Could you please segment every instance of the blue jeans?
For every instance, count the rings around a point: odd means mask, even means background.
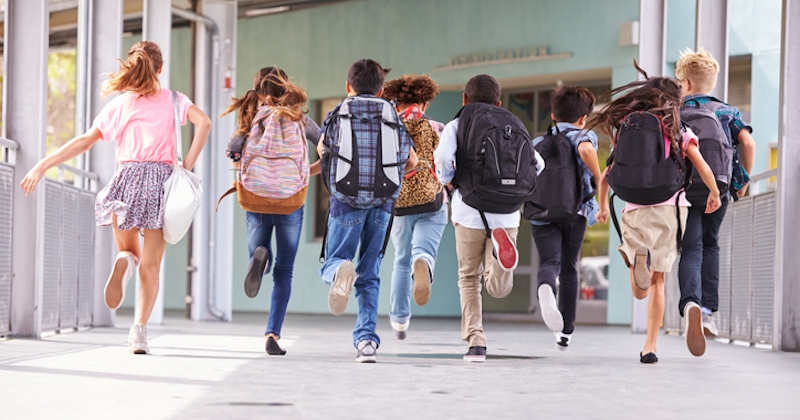
[[[274,334],[279,337],[284,320],[288,303],[290,297],[294,263],[298,248],[303,220],[304,209],[303,207],[288,215],[265,214],[246,212],[246,233],[248,248],[251,260],[256,247],[263,246],[268,250],[268,259],[267,272],[273,270],[273,259],[274,263],[273,279],[274,285],[271,300],[271,305],[265,334]],[[273,254],[271,241],[273,230],[275,231],[277,252]]]
[[[355,294],[358,304],[358,314],[353,334],[353,343],[355,347],[359,341],[369,340],[380,343],[376,330],[380,282],[379,273],[382,257],[380,253],[386,235],[391,213],[378,208],[358,209],[337,216],[330,216],[328,222],[328,231],[325,251],[326,258],[319,272],[324,283],[331,285],[336,269],[346,260],[354,260],[357,248],[359,252],[356,268],[357,278],[355,284]]]
[[[718,310],[719,264],[719,255],[718,234],[728,206],[728,199],[723,199],[720,208],[710,214],[704,214],[704,207],[696,206],[690,207],[682,244],[682,252],[679,263],[679,283],[681,297],[679,303],[679,311],[682,317],[685,305],[691,301],[714,312]]]
[[[540,267],[538,273],[538,285],[547,284],[557,293],[559,310],[562,314],[564,325],[562,332],[566,334],[573,334],[579,288],[577,263],[579,258],[586,228],[586,217],[576,215],[571,218],[562,222],[555,222],[544,225],[532,225],[532,234],[540,260]],[[559,277],[559,287],[556,291],[556,277]]]
[[[412,262],[418,258],[423,258],[433,271],[442,235],[448,220],[447,205],[443,204],[439,210],[427,213],[403,216],[396,216],[392,225],[391,236],[395,251],[390,297],[391,306],[390,313],[390,320],[399,323],[405,323],[410,317],[410,312],[412,288]]]

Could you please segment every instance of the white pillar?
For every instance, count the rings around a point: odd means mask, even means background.
[[[641,68],[647,72],[648,76],[663,76],[665,72],[666,52],[666,36],[667,0],[640,0],[639,31],[639,54],[638,63]],[[631,325],[631,332],[636,333],[647,333],[647,309],[650,297],[640,300],[633,298]]]
[[[89,58],[87,72],[86,128],[90,127],[93,120],[101,110],[113,97],[100,98],[100,85],[108,73],[118,70],[117,58],[124,58],[122,50],[123,18],[123,0],[90,0],[90,33],[88,37]],[[106,307],[102,292],[112,267],[117,251],[112,229],[106,226],[95,228],[94,310],[93,315],[93,326],[114,326],[115,312]],[[102,188],[112,179],[117,167],[114,142],[97,142],[88,153],[88,170],[99,175],[98,187]]]
[[[800,168],[797,164],[800,160],[800,131],[796,122],[800,119],[800,81],[797,76],[800,72],[800,54],[796,48],[800,43],[800,0],[783,0],[782,40],[781,45],[781,75],[779,129],[779,153],[777,199],[777,228],[778,236],[776,266],[774,341],[776,348],[787,351],[800,351],[800,272],[800,226],[794,216],[800,206],[800,191],[797,187],[797,181],[800,177]]]
[[[728,0],[697,0],[696,9],[695,50],[702,48],[709,52],[719,62],[719,72],[715,88],[712,92],[713,96],[723,101],[727,101],[728,81]]]
[[[47,80],[49,37],[49,3],[44,1],[8,0],[5,8],[3,102],[3,137],[16,141],[21,145],[16,155],[16,167],[14,172],[12,216],[12,245],[11,331],[13,335],[40,337],[42,321],[42,292],[43,276],[45,183],[43,178],[32,196],[26,197],[23,191],[17,187],[27,173],[45,154],[45,146],[47,119]]]

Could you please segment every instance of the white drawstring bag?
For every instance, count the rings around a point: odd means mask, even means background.
[[[196,213],[200,206],[201,180],[199,176],[183,167],[182,162],[182,147],[177,94],[173,91],[176,149],[177,160],[172,173],[165,183],[164,188],[164,214],[162,231],[165,241],[170,244],[174,244],[184,237],[190,227]]]

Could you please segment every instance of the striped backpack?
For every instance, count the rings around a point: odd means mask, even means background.
[[[277,116],[273,111],[275,107],[260,107],[253,120],[254,122],[243,146],[239,175],[234,187],[222,196],[220,200],[230,193],[237,191],[240,205],[244,211],[267,214],[290,214],[298,209],[304,204],[309,180],[308,152],[304,130],[301,123]]]

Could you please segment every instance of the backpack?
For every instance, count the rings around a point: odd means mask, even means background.
[[[218,203],[227,195],[237,191],[240,207],[246,211],[265,214],[290,214],[304,205],[309,179],[309,169],[307,143],[301,123],[277,116],[273,107],[261,107],[255,115],[251,129],[244,142],[238,177],[233,188],[222,195]]]
[[[710,102],[701,105],[697,100],[693,99],[686,102],[694,102],[697,107],[682,107],[680,114],[682,123],[686,124],[698,136],[700,152],[714,174],[721,197],[731,188],[734,166],[734,154],[735,150],[724,130],[721,123],[717,117],[716,111],[725,104],[713,97]],[[693,206],[704,206],[709,192],[698,173],[692,175],[692,182],[686,191],[686,197]],[[736,161],[738,167],[738,155]]]
[[[323,179],[332,196],[341,202],[355,208],[363,209],[376,207],[395,202],[399,195],[406,161],[401,154],[403,145],[409,145],[411,141],[392,104],[386,100],[371,96],[356,96],[347,98],[331,112],[325,122],[323,145],[326,151],[321,162]]]
[[[651,205],[660,203],[670,198],[681,189],[685,188],[690,178],[690,169],[681,155],[681,151],[672,149],[661,118],[647,111],[637,111],[629,114],[625,117],[616,135],[616,144],[607,162],[608,168],[606,178],[615,194],[627,202],[643,205]],[[666,147],[670,147],[668,155]]]
[[[459,120],[457,135],[456,168],[453,184],[459,189],[465,203],[481,212],[508,214],[519,211],[522,204],[532,200],[536,183],[536,163],[534,147],[526,128],[520,120],[508,110],[485,103],[471,103],[464,106],[456,116]]]
[[[405,118],[403,122],[414,144],[419,161],[416,167],[404,176],[400,194],[395,204],[395,213],[400,216],[412,214],[420,214],[438,210],[443,203],[442,185],[435,174],[433,153],[439,143],[439,136],[427,118]]]
[[[554,134],[552,124],[541,141],[535,147],[546,163],[545,168],[537,177],[537,183],[532,202],[525,203],[523,210],[523,215],[526,219],[547,222],[557,222],[565,220],[577,214],[582,208],[584,203],[591,199],[593,194],[583,195],[583,175],[572,142],[566,134],[579,129],[571,128],[561,131],[556,124]],[[535,203],[547,209],[545,215],[531,203]]]

